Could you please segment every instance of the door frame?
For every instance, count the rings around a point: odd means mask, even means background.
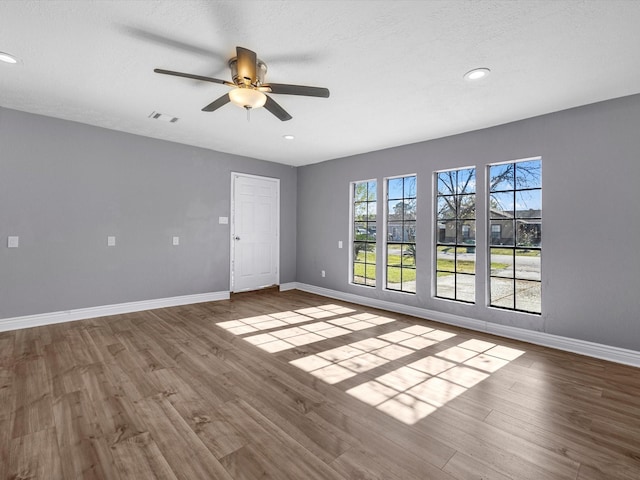
[[[235,243],[235,179],[238,177],[252,178],[271,181],[275,182],[276,186],[276,248],[275,257],[276,279],[276,285],[280,285],[280,192],[280,179],[278,178],[232,171],[230,176],[231,188],[229,234],[230,247],[229,282],[229,291],[234,294],[234,273]],[[249,290],[241,290],[244,291],[251,291]]]

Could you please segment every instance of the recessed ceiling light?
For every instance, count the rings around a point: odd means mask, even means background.
[[[288,135],[283,135],[283,138],[286,140],[293,140],[295,137],[293,135],[287,134]]]
[[[476,68],[466,73],[463,78],[468,81],[476,81],[481,79],[484,78],[490,74],[490,69],[486,68]]]
[[[0,61],[11,64],[15,64],[18,63],[18,59],[13,56],[9,54],[4,52],[0,52]]]

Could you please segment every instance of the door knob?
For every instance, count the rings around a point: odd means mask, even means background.
[[[235,236],[235,240],[240,240],[240,237],[239,236]]]

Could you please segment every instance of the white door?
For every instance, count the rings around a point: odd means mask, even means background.
[[[252,290],[279,284],[279,179],[268,178],[236,173],[232,173],[231,268],[231,292],[238,292]]]

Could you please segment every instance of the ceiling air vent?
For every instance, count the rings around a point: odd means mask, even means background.
[[[170,123],[175,123],[180,119],[177,117],[175,117],[157,112],[153,111],[149,116],[149,118],[159,120]]]

